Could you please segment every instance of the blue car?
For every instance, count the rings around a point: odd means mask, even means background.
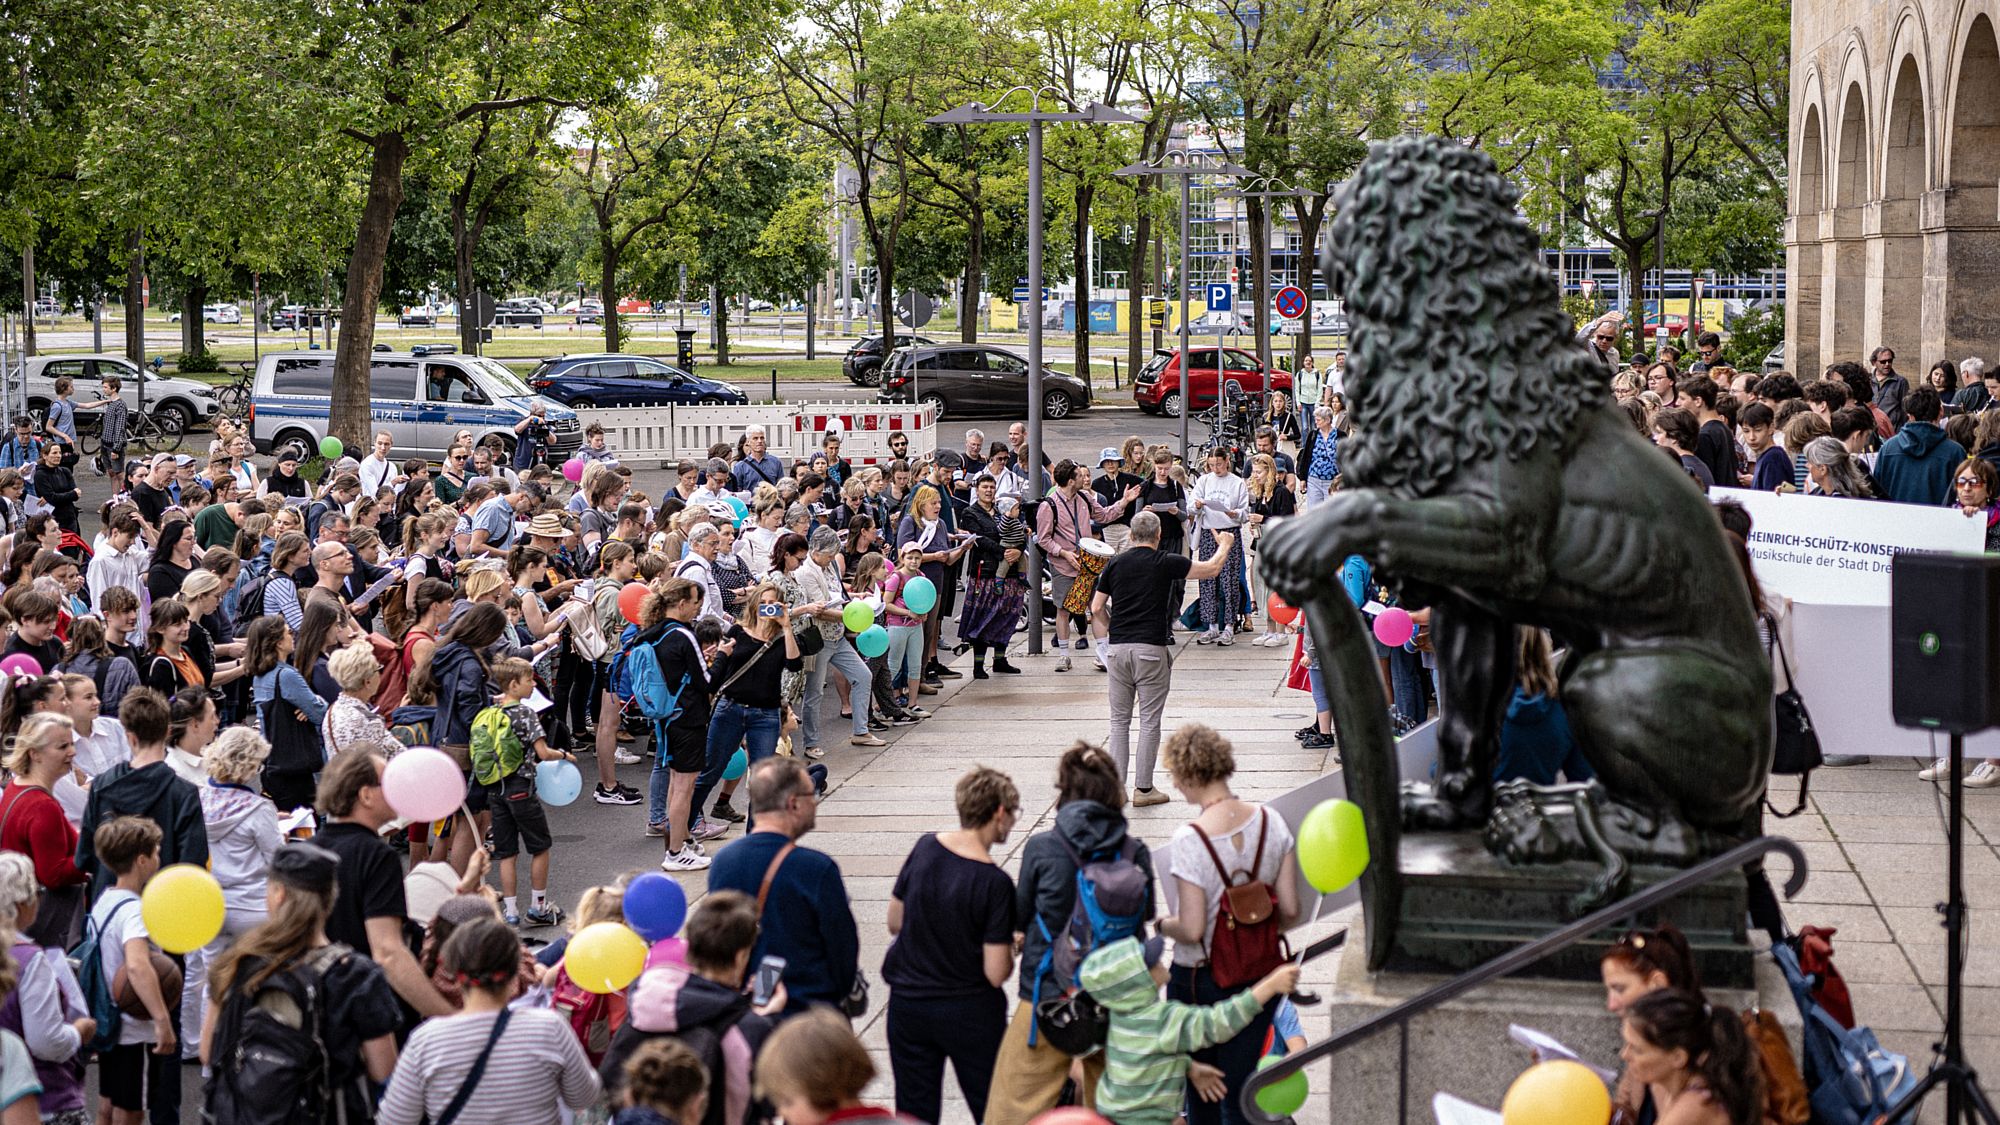
[[[748,405],[749,399],[742,389],[731,383],[700,377],[652,358],[612,353],[585,353],[546,358],[528,375],[527,382],[535,392],[574,408],[673,405]]]

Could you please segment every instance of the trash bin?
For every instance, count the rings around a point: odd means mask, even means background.
[[[689,328],[677,328],[677,365],[685,370],[691,370],[695,363],[694,354],[694,340],[697,330]]]

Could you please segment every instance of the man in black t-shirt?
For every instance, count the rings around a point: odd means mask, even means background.
[[[1133,782],[1132,801],[1135,806],[1162,805],[1169,798],[1152,786],[1152,773],[1160,739],[1161,719],[1170,685],[1173,659],[1171,624],[1186,580],[1212,579],[1219,575],[1235,538],[1231,531],[1216,531],[1217,548],[1207,560],[1159,550],[1161,527],[1158,514],[1142,510],[1130,519],[1130,548],[1113,558],[1099,578],[1092,601],[1092,616],[1109,637],[1105,657],[1110,683],[1110,736],[1106,747],[1122,775]],[[1137,758],[1128,774],[1126,765],[1135,704],[1140,728]]]
[[[394,851],[380,838],[379,831],[397,817],[382,789],[383,756],[372,751],[357,749],[336,755],[323,771],[317,792],[317,810],[331,821],[311,842],[338,855],[337,892],[325,928],[330,940],[345,943],[377,963],[395,993],[420,1017],[455,1014],[456,1010],[435,988],[404,941],[403,930],[407,911],[401,866]],[[483,873],[482,854],[476,850],[472,869]],[[466,832],[470,826],[460,821],[455,829]]]
[[[147,525],[156,530],[163,526],[165,510],[174,505],[170,488],[176,466],[173,455],[161,453],[155,456],[146,477],[135,481],[130,490],[132,500]]]

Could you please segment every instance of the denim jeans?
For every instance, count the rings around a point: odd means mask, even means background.
[[[801,736],[805,747],[821,746],[819,727],[829,668],[837,668],[850,683],[850,699],[866,701],[872,686],[869,668],[845,637],[828,643],[819,655],[807,677],[799,709],[800,713]],[[853,737],[863,737],[869,732],[865,704],[853,708]]]
[[[887,656],[887,669],[892,678],[899,672],[905,673],[912,703],[916,702],[917,688],[921,676],[924,639],[924,628],[920,624],[911,626],[893,625],[888,628],[890,645]]]
[[[1425,670],[1422,665],[1420,655],[1403,647],[1398,647],[1390,654],[1390,671],[1396,712],[1407,721],[1413,724],[1421,723],[1427,717],[1428,703],[1424,686]]]
[[[782,712],[780,708],[750,708],[724,696],[715,703],[708,731],[706,766],[698,778],[691,802],[690,827],[699,822],[708,797],[720,781],[723,772],[739,744],[747,746],[748,759],[751,764],[775,754],[777,740],[780,733]]]

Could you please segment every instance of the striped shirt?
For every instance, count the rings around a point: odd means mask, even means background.
[[[541,1125],[558,1120],[558,1099],[572,1110],[586,1107],[599,1096],[600,1083],[568,1021],[548,1010],[516,1010],[488,1058],[484,1073],[459,1115],[459,1121],[491,1125]],[[417,1027],[401,1054],[377,1115],[378,1125],[416,1125],[421,1119],[438,1120],[457,1093],[490,1038],[497,1013],[486,1012],[434,1018]]]

